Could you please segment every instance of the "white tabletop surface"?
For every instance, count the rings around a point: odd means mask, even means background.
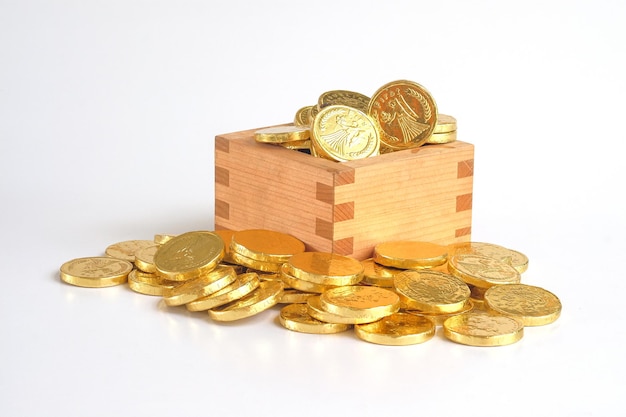
[[[617,1],[306,1],[68,1],[0,0],[0,265],[0,416],[180,416],[184,415],[361,416],[597,416],[622,415],[626,384],[625,277],[624,128],[626,3]],[[425,344],[390,348],[360,341],[350,332],[330,337],[289,332],[275,322],[277,309],[228,325],[214,323],[204,314],[166,307],[156,298],[135,293],[124,286],[102,289],[78,288],[59,281],[59,265],[73,258],[100,255],[113,242],[213,228],[213,147],[216,134],[290,122],[298,108],[315,103],[320,93],[338,88],[372,94],[379,86],[396,79],[416,80],[432,93],[441,112],[457,118],[459,139],[475,144],[475,160],[472,240],[499,244],[524,252],[531,261],[522,281],[553,291],[563,302],[562,316],[552,325],[528,328],[522,341],[506,347],[480,348],[451,343],[440,332]]]

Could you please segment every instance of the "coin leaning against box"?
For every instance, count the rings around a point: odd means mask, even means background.
[[[104,249],[105,255],[72,259],[59,267],[62,282],[80,287],[101,288],[127,284],[136,293],[160,297],[168,308],[186,308],[192,312],[203,312],[216,322],[233,322],[278,309],[278,322],[286,329],[300,333],[331,334],[352,330],[357,339],[371,343],[390,346],[419,344],[434,339],[436,326],[442,326],[444,338],[450,341],[471,346],[499,346],[512,344],[522,339],[525,327],[551,324],[559,318],[562,304],[557,296],[542,288],[521,283],[521,276],[528,268],[528,258],[521,252],[491,243],[477,242],[457,243],[445,246],[429,242],[403,240],[382,242],[374,246],[372,257],[362,261],[335,253],[306,251],[304,242],[290,235],[273,230],[250,229],[237,231],[192,231],[177,235],[155,235],[153,240],[132,240],[115,243]]]

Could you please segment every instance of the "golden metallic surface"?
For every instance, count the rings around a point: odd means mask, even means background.
[[[135,257],[135,252],[140,249],[147,246],[151,246],[155,244],[153,241],[147,240],[129,240],[116,243],[108,246],[105,250],[106,255],[114,258],[126,260],[134,263]]]
[[[310,292],[320,294],[329,289],[335,288],[338,286],[328,285],[323,285],[297,278],[291,275],[287,264],[286,263],[281,266],[280,271],[280,277],[285,287],[291,288],[299,290],[303,292]]]
[[[450,340],[457,343],[474,346],[497,346],[508,345],[517,342],[523,337],[524,329],[523,323],[519,320],[514,318],[497,315],[493,315],[477,312],[478,313],[470,312],[448,318],[443,324],[444,336]]]
[[[400,300],[398,295],[391,290],[379,287],[369,286],[343,286],[327,290],[320,295],[320,302],[322,309],[333,314],[345,317],[351,319],[353,324],[361,324],[375,321],[398,311],[400,306]]]
[[[174,288],[176,286],[181,284],[181,282],[171,281],[165,280],[153,273],[146,273],[136,269],[129,273],[128,278],[128,282],[129,288],[134,291],[145,295],[162,296],[166,290]]]
[[[422,343],[432,339],[435,333],[435,326],[434,322],[427,318],[400,312],[385,317],[375,322],[364,324],[358,324],[354,326],[354,330],[357,337],[367,342],[384,345],[397,346],[403,346]]]
[[[188,280],[173,288],[169,289],[164,292],[163,297],[165,304],[169,306],[179,306],[196,300],[214,293],[224,288],[236,280],[237,276],[233,268],[229,267],[219,266],[213,270],[194,279]]]
[[[279,272],[282,264],[283,263],[261,261],[259,260],[249,258],[236,252],[231,250],[230,256],[235,263],[260,272],[266,272],[275,273]]]
[[[276,126],[258,130],[255,133],[255,140],[258,142],[274,144],[305,140],[310,138],[310,134],[311,132],[309,128],[305,126],[289,125],[285,125],[281,126]]]
[[[470,298],[459,310],[451,313],[442,314],[432,313],[427,313],[419,310],[411,309],[404,309],[404,313],[411,314],[418,316],[422,316],[431,320],[438,326],[442,326],[445,320],[453,316],[469,312],[474,310],[475,306],[474,301]]]
[[[282,326],[290,330],[298,332],[316,334],[332,334],[342,332],[347,330],[351,327],[349,324],[331,323],[320,321],[309,315],[307,305],[299,303],[285,305],[280,311],[279,321]]]
[[[452,116],[444,114],[438,113],[437,118],[437,122],[433,132],[433,134],[446,133],[452,132],[457,130],[457,120]]]
[[[363,112],[348,106],[336,105],[331,105],[320,110],[313,122],[311,129],[311,143],[317,155],[332,160],[342,162],[365,158],[379,154],[380,142],[379,133],[373,120]]]
[[[305,251],[305,244],[299,239],[291,235],[277,231],[261,229],[249,229],[235,232],[232,236],[231,241],[231,251],[235,252],[248,258],[265,262],[280,263],[287,262],[294,255]]]
[[[132,262],[118,258],[108,257],[87,257],[70,260],[61,265],[60,270],[60,276],[61,280],[69,284],[82,287],[97,288],[109,287],[126,283],[129,273],[133,270],[133,266]]]
[[[154,255],[161,245],[155,244],[154,245],[141,248],[135,252],[135,259],[134,263],[137,268],[142,271],[148,273],[156,273],[156,268],[154,264]]]
[[[374,247],[373,259],[376,263],[387,266],[403,269],[414,269],[439,266],[445,263],[447,259],[447,248],[441,245],[429,242],[419,241],[411,241],[399,240],[378,243]]]
[[[562,307],[561,303],[558,297],[552,293],[540,287],[522,284],[510,284],[490,287],[485,293],[484,298],[487,310],[500,314],[516,318],[521,320],[525,326],[539,326],[552,323],[558,319],[560,315]]]
[[[295,150],[309,150],[310,152],[311,146],[311,141],[309,138],[308,140],[296,141],[277,144],[280,146],[288,149]]]
[[[364,284],[390,288],[394,286],[393,280],[395,275],[405,270],[384,266],[376,263],[371,257],[362,261],[361,262],[364,268],[363,277],[360,283]]]
[[[299,126],[306,127],[310,127],[311,121],[311,111],[313,106],[304,106],[297,110],[294,119],[294,125]]]
[[[468,253],[486,256],[509,264],[515,268],[520,274],[527,270],[529,261],[527,256],[518,251],[506,248],[500,245],[490,243],[478,242],[465,242],[448,245],[449,257],[456,253]]]
[[[503,262],[492,258],[480,255],[457,253],[448,259],[448,268],[451,274],[461,279],[468,284],[478,287],[484,288],[488,288],[494,285],[519,283],[521,278],[519,272],[509,264]]]
[[[442,144],[454,142],[457,140],[457,134],[456,130],[451,132],[439,133],[434,133],[426,140],[425,144]]]
[[[370,99],[371,98],[361,93],[345,90],[332,90],[322,93],[318,99],[318,108],[322,109],[331,105],[342,105],[357,109],[366,114]]]
[[[352,318],[346,318],[342,316],[327,312],[322,308],[319,293],[316,296],[308,298],[306,303],[309,315],[318,320],[328,323],[347,324],[352,325],[354,321]]]
[[[245,318],[250,317],[268,309],[277,304],[283,292],[283,286],[281,282],[262,281],[257,289],[240,299],[222,306],[208,310],[208,314],[213,320],[225,322],[239,320]]]
[[[154,237],[154,243],[160,245],[164,244],[165,243],[175,236],[176,235],[166,234],[155,234]]]
[[[278,303],[285,304],[306,303],[308,299],[313,296],[320,296],[317,293],[305,292],[296,289],[290,288],[292,289],[284,289],[283,293]]]
[[[183,281],[198,277],[204,273],[211,271],[217,266],[224,256],[225,251],[222,239],[214,233],[203,231],[190,231],[172,238],[161,246],[154,256],[154,263],[158,274],[167,279],[177,281]]]
[[[488,309],[487,308],[485,304],[484,299],[477,299],[470,297],[470,301],[472,302],[473,306],[472,310],[470,311],[485,311]]]
[[[237,275],[237,279],[225,287],[207,296],[199,298],[193,301],[186,303],[186,308],[190,311],[202,311],[217,307],[239,299],[247,295],[259,287],[260,283],[258,274],[254,273],[245,273]]]
[[[308,251],[293,255],[286,263],[285,270],[288,274],[296,278],[317,284],[324,285],[340,286],[357,284],[362,280],[364,268],[363,264],[359,261],[353,258],[335,253]]]
[[[433,314],[441,314],[452,313],[458,311],[464,307],[470,296],[470,290],[466,283],[454,276],[443,272],[423,270],[424,271],[413,271],[409,270],[396,275],[394,279],[394,285],[397,293],[405,298],[402,303],[409,308],[414,309]]]
[[[437,108],[434,100],[430,93],[422,86],[414,82],[406,80],[398,80],[386,84],[381,87],[373,94],[369,104],[367,113],[375,120],[381,132],[380,136],[381,146],[396,150],[400,150],[418,147],[425,143],[433,132],[437,123]]]

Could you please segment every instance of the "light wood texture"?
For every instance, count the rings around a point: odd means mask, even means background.
[[[338,163],[269,144],[257,143],[254,138],[255,129],[215,136],[215,228],[235,230],[262,228],[288,233],[304,241],[308,250],[340,253],[362,260],[372,256],[375,243],[391,240],[420,240],[446,244],[471,240],[471,228],[474,146],[460,141],[439,145],[425,145],[420,148],[395,152],[361,160]]]

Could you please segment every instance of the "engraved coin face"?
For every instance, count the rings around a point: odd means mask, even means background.
[[[408,299],[406,301],[409,307],[431,313],[450,313],[463,308],[470,295],[470,289],[462,280],[449,274],[435,271],[406,271],[397,275],[394,279],[394,284],[397,291]]]
[[[369,97],[360,93],[346,90],[331,90],[323,93],[318,99],[318,107],[321,109],[333,105],[345,105],[359,110],[365,113],[368,107],[370,99]]]
[[[181,234],[173,238],[161,246],[154,256],[154,263],[158,273],[169,279],[178,281],[188,279],[193,276],[197,276],[203,272],[208,271],[214,268],[224,256],[224,244],[221,238],[214,233],[201,231],[194,231]]]
[[[449,258],[448,267],[451,273],[461,279],[468,284],[483,288],[488,288],[494,285],[505,284],[519,283],[521,278],[519,272],[509,264],[503,262],[496,259],[480,255],[458,253]]]
[[[313,106],[305,106],[299,109],[298,109],[294,117],[294,125],[306,127],[310,127],[311,123],[311,111]]]
[[[320,301],[323,309],[334,314],[355,319],[354,324],[371,322],[398,311],[400,304],[400,298],[396,293],[388,289],[370,286],[343,286],[330,289],[321,294]]]
[[[69,284],[84,287],[99,288],[122,284],[126,282],[128,275],[133,270],[133,264],[129,261],[121,259],[108,257],[88,257],[71,260],[63,264],[60,269],[60,276],[63,281]]]
[[[400,80],[385,84],[373,94],[368,107],[368,113],[379,126],[381,133],[381,146],[397,150],[419,147],[426,142],[433,132],[437,123],[437,108],[434,100],[430,93],[422,86],[412,81]]]
[[[347,106],[333,105],[321,109],[313,121],[312,127],[311,146],[316,149],[317,155],[333,160],[342,162],[364,158],[378,154],[380,145],[379,133],[372,119],[363,112]]]
[[[529,261],[527,256],[518,251],[507,248],[496,244],[480,242],[465,242],[449,245],[448,249],[450,256],[457,253],[474,254],[480,255],[495,259],[511,265],[521,274],[527,270]]]
[[[488,309],[497,313],[518,318],[527,326],[535,326],[549,324],[557,320],[560,315],[562,306],[558,297],[552,293],[542,288],[523,284],[511,284],[505,285],[494,286],[488,289],[484,295],[485,303]]]
[[[149,246],[153,246],[155,242],[148,240],[129,240],[127,241],[119,242],[108,246],[105,250],[106,255],[108,256],[133,262],[135,261],[135,253],[139,250],[145,247]]]
[[[361,339],[373,343],[385,345],[406,345],[422,343],[431,339],[435,333],[435,326],[434,322],[427,318],[404,313],[394,313],[379,320],[373,323],[361,324],[355,326],[355,334]]]
[[[523,324],[520,320],[510,317],[470,312],[447,318],[443,324],[445,337],[455,342],[468,345],[477,346],[498,346],[511,344],[520,340],[523,336]]]

